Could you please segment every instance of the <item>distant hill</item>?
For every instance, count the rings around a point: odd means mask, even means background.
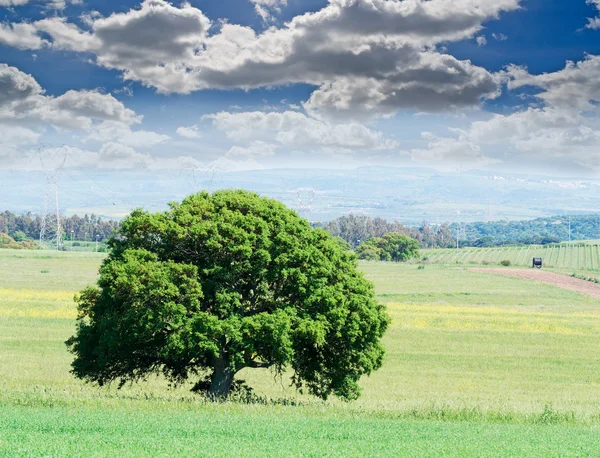
[[[363,167],[354,169],[277,169],[228,172],[215,169],[170,171],[156,170],[65,170],[60,183],[60,202],[62,213],[69,215],[86,213],[118,218],[139,207],[154,211],[165,209],[167,202],[180,200],[185,196],[203,189],[211,191],[226,188],[244,188],[279,200],[314,222],[325,222],[350,214],[378,217],[416,227],[426,220],[433,225],[456,222],[497,221],[504,220],[518,221],[566,215],[585,215],[600,211],[600,180],[575,178],[564,178],[480,171],[444,172],[423,168]],[[0,192],[3,208],[18,213],[31,212],[35,214],[43,212],[46,180],[42,173],[31,171],[0,171]]]

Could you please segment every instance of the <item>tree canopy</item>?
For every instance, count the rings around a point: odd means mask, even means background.
[[[78,377],[101,385],[115,381],[121,384],[144,379],[151,374],[161,373],[176,384],[194,376],[195,390],[205,391],[214,397],[226,396],[233,387],[235,374],[244,368],[271,368],[279,373],[289,367],[295,387],[325,399],[332,394],[347,400],[355,399],[360,395],[359,379],[382,366],[384,349],[380,341],[390,322],[384,307],[376,302],[372,286],[357,269],[356,257],[326,231],[311,228],[309,223],[277,201],[260,197],[250,192],[230,190],[192,195],[180,203],[172,203],[168,211],[153,214],[142,210],[131,212],[109,243],[112,251],[101,267],[98,286],[84,290],[78,298],[79,314],[76,335],[66,342],[75,357],[71,371]]]
[[[419,257],[419,243],[415,240],[403,234],[397,233],[389,233],[380,238],[375,238],[368,240],[360,245],[356,250],[358,257],[365,260],[378,260],[385,261],[402,262]]]

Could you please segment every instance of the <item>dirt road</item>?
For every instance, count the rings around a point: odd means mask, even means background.
[[[600,284],[595,283],[565,275],[555,273],[537,269],[516,269],[494,268],[473,268],[472,271],[492,273],[545,283],[569,290],[575,291],[595,298],[600,299]]]

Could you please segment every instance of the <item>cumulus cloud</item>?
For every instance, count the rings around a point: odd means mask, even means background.
[[[111,121],[105,121],[94,126],[86,139],[88,141],[109,142],[113,142],[117,141],[124,145],[135,148],[145,148],[152,147],[170,140],[169,136],[150,131],[142,130],[132,130],[130,126],[121,122]]]
[[[266,23],[270,22],[274,19],[272,14],[280,12],[282,6],[287,5],[287,0],[251,0],[249,1],[255,5],[255,9],[257,13]]]
[[[137,151],[135,148],[123,144],[119,142],[108,142],[101,145],[98,150],[84,149],[73,147],[66,147],[69,153],[64,166],[68,168],[124,169],[153,169],[168,170],[186,168],[198,168],[202,166],[200,162],[188,156],[178,157],[174,157],[154,156],[147,153]]]
[[[35,144],[38,140],[41,134],[32,130],[17,126],[4,126],[0,124],[0,164],[4,164],[6,166],[12,165],[23,154],[20,154],[22,146]]]
[[[488,43],[487,39],[485,35],[481,35],[476,37],[476,41],[479,47],[482,47],[487,45]]]
[[[54,9],[61,10],[65,8],[68,0],[43,0],[44,6],[49,9]],[[22,6],[28,4],[31,0],[0,0],[0,7],[9,7]],[[83,0],[70,0],[69,3],[74,4],[81,4]]]
[[[483,156],[480,146],[463,136],[456,138],[439,137],[429,132],[423,132],[422,136],[428,143],[427,148],[423,149],[413,149],[411,152],[413,162],[436,166],[439,168],[444,168],[467,165],[470,168],[492,163],[496,161]]]
[[[39,49],[46,45],[48,42],[39,36],[39,29],[35,26],[29,23],[22,23],[10,24],[0,23],[0,45],[12,47],[25,50],[28,49]]]
[[[519,153],[529,156],[558,157],[594,170],[600,170],[600,56],[589,56],[579,62],[568,62],[565,68],[557,72],[532,75],[524,67],[510,67],[507,73],[509,88],[513,90],[529,86],[541,91],[535,95],[541,102],[541,106],[524,109],[507,115],[499,114],[492,115],[489,120],[473,122],[469,129],[452,129],[457,138],[435,138],[426,151],[417,151],[417,155],[428,155],[434,157],[443,153],[454,154],[449,146],[461,144],[461,150],[469,154],[476,152],[473,145],[484,152],[499,147],[509,146]]]
[[[190,139],[197,139],[202,137],[202,135],[197,125],[192,125],[194,126],[184,127],[179,127],[176,131],[177,134],[185,138]]]
[[[210,119],[215,127],[223,132],[230,138],[237,141],[258,139],[275,141],[283,145],[304,148],[321,148],[339,151],[348,151],[377,149],[381,150],[392,149],[398,146],[396,142],[385,138],[384,134],[357,123],[339,124],[330,124],[294,111],[264,113],[258,111],[237,113],[222,112],[204,117]]]
[[[460,61],[452,56],[435,53],[421,53],[413,63],[404,62],[404,71],[388,75],[384,78],[341,76],[334,81],[323,85],[312,93],[310,99],[304,104],[304,108],[315,117],[335,117],[360,119],[366,117],[391,115],[400,109],[416,109],[427,112],[443,112],[478,105],[482,98],[495,98],[500,94],[499,90],[498,79],[485,70],[466,61]]]
[[[140,124],[143,118],[126,107],[111,95],[93,91],[77,91],[71,90],[59,96],[48,96],[40,85],[32,76],[5,64],[0,64],[0,153],[5,164],[12,164],[23,154],[24,148],[37,142],[43,130],[50,125],[62,131],[78,132],[83,131],[87,136],[84,140],[100,142],[103,146],[98,152],[85,155],[87,162],[82,162],[83,165],[105,166],[110,160],[115,159],[114,167],[134,167],[153,164],[148,155],[137,153],[134,148],[142,148],[151,147],[169,140],[168,136],[145,130],[133,130],[132,126]]]
[[[57,17],[32,23],[44,41],[31,44],[31,48],[46,46],[59,49],[94,53],[98,65],[122,71],[125,79],[139,81],[160,91],[185,93],[206,89],[246,89],[300,83],[312,84],[320,88],[307,106],[316,114],[349,116],[353,111],[360,115],[379,116],[407,107],[422,111],[451,109],[479,104],[480,100],[498,95],[498,82],[489,72],[468,62],[434,51],[435,46],[443,42],[473,37],[481,30],[483,22],[496,18],[503,12],[518,9],[520,0],[402,0],[332,0],[321,10],[296,17],[281,27],[271,27],[259,34],[249,27],[225,23],[212,36],[208,33],[211,23],[201,11],[186,3],[178,8],[163,0],[145,0],[139,8],[107,17],[90,17],[88,32]],[[253,3],[265,7],[281,5],[282,1],[262,0]],[[373,88],[365,99],[361,94],[366,86]]]
[[[0,122],[7,123],[31,124],[42,123],[65,129],[89,129],[95,120],[111,120],[129,125],[140,122],[141,118],[112,96],[94,91],[69,91],[57,97],[45,96],[44,91],[33,77],[5,64],[0,64]]]
[[[599,30],[600,28],[600,16],[599,16],[592,18],[588,18],[588,23],[585,28],[587,28],[595,30]],[[600,12],[600,0],[587,0],[586,3],[595,6]]]
[[[514,89],[526,86],[534,86],[544,91],[536,96],[550,106],[581,111],[596,110],[600,100],[600,56],[588,55],[584,60],[576,63],[569,61],[564,69],[558,72],[535,75],[530,75],[525,67],[510,67],[508,73],[510,79],[509,88]]]
[[[226,157],[258,158],[263,157],[269,157],[274,155],[278,145],[271,144],[261,141],[256,141],[246,147],[234,146],[227,152]]]

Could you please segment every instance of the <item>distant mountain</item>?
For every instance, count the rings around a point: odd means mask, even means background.
[[[60,208],[67,214],[93,213],[108,217],[121,217],[137,206],[155,210],[165,208],[167,202],[179,200],[190,193],[203,189],[244,188],[275,198],[298,210],[311,221],[327,221],[350,213],[361,214],[398,221],[408,225],[417,225],[424,221],[431,223],[513,220],[528,220],[542,217],[596,213],[600,211],[600,180],[572,179],[478,171],[445,173],[423,168],[362,167],[354,170],[278,169],[231,172],[187,170],[174,172],[153,170],[93,171],[67,169],[60,180]],[[39,213],[44,209],[45,177],[41,172],[0,171],[0,206],[2,210]]]

